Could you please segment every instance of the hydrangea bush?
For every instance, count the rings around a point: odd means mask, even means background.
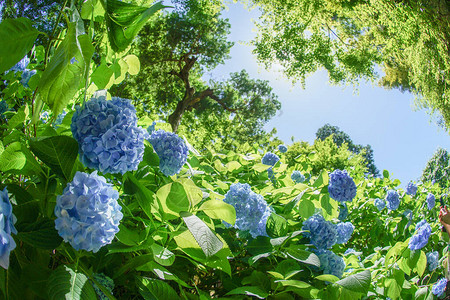
[[[58,196],[54,212],[56,217],[55,226],[60,236],[77,250],[83,249],[89,251],[97,252],[102,247],[111,243],[115,235],[119,230],[118,226],[123,216],[121,212],[121,207],[117,202],[119,195],[112,185],[107,183],[105,178],[94,173],[90,174],[77,172],[72,180],[64,190],[62,195]]]
[[[417,185],[412,182],[409,182],[406,188],[406,194],[413,196],[415,196],[417,191]]]
[[[320,214],[316,214],[307,219],[303,224],[302,230],[306,230],[305,236],[310,238],[310,242],[318,249],[327,249],[332,247],[336,243],[337,239],[337,229],[335,225],[331,222],[325,220]]]
[[[320,249],[316,251],[316,253],[320,260],[320,270],[322,270],[324,274],[329,274],[339,277],[337,278],[341,278],[343,274],[345,267],[345,263],[342,257],[339,256],[329,250]]]
[[[348,241],[351,237],[354,230],[354,227],[352,223],[350,222],[341,222],[336,225],[337,233],[336,243],[339,244],[344,244],[348,242]]]
[[[267,152],[263,157],[261,162],[266,165],[274,166],[280,159],[277,155],[271,152]]]
[[[428,240],[431,234],[431,227],[425,220],[421,220],[416,226],[415,229],[416,233],[412,236],[409,242],[409,247],[411,250],[415,250],[422,249],[428,242]]]
[[[0,205],[0,266],[7,270],[9,266],[10,252],[16,248],[16,244],[11,234],[17,234],[17,231],[14,225],[16,218],[12,212],[12,206],[9,199],[8,190],[5,188],[2,192],[0,189],[0,196],[1,200]]]

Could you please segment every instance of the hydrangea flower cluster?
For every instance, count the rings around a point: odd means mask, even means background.
[[[280,159],[277,155],[270,152],[268,152],[263,156],[262,161],[262,163],[266,165],[274,166]]]
[[[340,221],[344,221],[348,216],[349,212],[348,214],[348,208],[346,204],[344,203],[341,205],[339,205],[339,214],[338,218]]]
[[[156,123],[154,120],[153,123],[149,126],[147,127],[147,131],[150,136],[155,130]]]
[[[416,224],[415,231],[417,232],[411,238],[408,246],[410,250],[418,250],[423,248],[428,242],[428,240],[431,234],[431,228],[429,224],[424,220],[423,220]]]
[[[267,169],[268,174],[268,178],[272,180],[275,179],[274,176],[274,172],[272,167],[271,167]]]
[[[434,270],[438,267],[439,264],[438,259],[439,261],[439,255],[438,251],[434,251],[432,252],[428,252],[426,255],[427,260],[428,268],[430,272]]]
[[[263,236],[267,236],[266,227],[267,220],[271,214],[272,210],[262,196],[252,191],[250,185],[238,183],[235,183],[230,186],[229,190],[225,195],[224,201],[234,207],[236,211],[236,221],[234,227],[243,231],[249,231],[252,237]]]
[[[320,249],[316,251],[316,255],[319,257],[320,263],[320,270],[323,270],[324,275],[325,274],[329,274],[334,275],[340,278],[342,277],[345,267],[345,263],[342,257],[337,255],[331,251],[329,250]]]
[[[328,190],[331,197],[332,198],[339,202],[352,201],[356,194],[356,187],[355,183],[352,178],[348,175],[347,171],[336,170],[330,174],[330,181],[328,186]]]
[[[0,206],[0,266],[4,268],[4,269],[8,269],[9,265],[9,260],[10,252],[15,249],[16,243],[10,234],[17,234],[17,230],[14,226],[16,219],[12,211],[12,206],[9,200],[8,190],[5,187],[4,190],[0,192],[0,199],[1,197]]]
[[[305,181],[305,177],[300,171],[296,170],[294,170],[291,175],[291,179],[296,183],[300,183]]]
[[[386,206],[386,201],[383,199],[381,199],[377,198],[376,200],[375,198],[374,204],[379,211],[383,210]]]
[[[413,196],[415,196],[415,195],[417,191],[417,185],[415,185],[412,181],[410,182],[409,182],[406,188],[406,194]]]
[[[28,83],[32,76],[36,74],[37,73],[36,70],[31,70],[25,69],[22,74],[21,79],[21,81],[20,81],[23,86],[27,88],[29,87]]]
[[[15,72],[20,71],[24,71],[30,62],[30,60],[26,54],[17,64],[12,67],[9,71],[13,71]]]
[[[167,176],[171,176],[179,173],[181,169],[186,162],[189,151],[185,143],[177,134],[165,131],[160,129],[160,130],[155,131],[150,135],[149,141],[152,145],[155,151],[159,155],[160,162],[159,166],[162,173]]]
[[[307,219],[303,224],[302,230],[306,230],[310,231],[304,234],[304,235],[309,238],[311,242],[316,248],[321,249],[327,249],[332,247],[336,243],[337,237],[337,230],[335,225],[331,222],[324,219],[322,215],[316,214]]]
[[[446,287],[447,283],[447,279],[445,278],[441,278],[438,282],[433,285],[432,289],[432,293],[438,297],[439,298],[444,295],[444,294]]]
[[[389,210],[396,210],[399,206],[400,203],[399,196],[398,192],[395,190],[390,190],[387,192],[386,201],[386,205]]]
[[[435,198],[434,194],[430,193],[427,196],[426,200],[427,202],[427,206],[429,210],[430,210],[435,207]]]
[[[280,145],[279,144],[278,149],[281,153],[283,153],[287,152],[288,149],[287,148],[285,145]]]
[[[64,109],[57,117],[54,123],[54,124],[56,128],[60,125],[61,125],[64,119],[64,118],[67,114],[67,113]]]
[[[347,243],[349,239],[350,239],[355,227],[354,226],[351,222],[344,222],[346,223],[341,222],[336,225],[337,232],[337,236],[336,243],[339,244],[343,244]]]
[[[113,294],[113,290],[115,286],[113,280],[109,277],[102,273],[98,273],[94,274],[94,279],[100,284],[104,287],[112,294]],[[109,296],[108,298],[94,282],[93,287],[97,295],[100,300],[109,300]]]
[[[95,252],[105,245],[111,243],[115,235],[119,230],[118,226],[123,216],[121,212],[121,207],[117,202],[119,195],[117,191],[113,189],[112,184],[107,183],[105,178],[98,175],[96,171],[91,174],[77,172],[74,177],[72,182],[68,183],[62,194],[57,197],[55,209],[55,214],[57,218],[55,221],[55,227],[65,242],[69,242],[76,250],[82,249]]]
[[[137,126],[136,110],[129,100],[116,97],[113,97],[111,101],[107,101],[105,96],[97,96],[86,102],[83,108],[78,107],[72,118],[71,130],[74,138],[78,141],[79,146],[80,160],[85,166],[98,170],[104,173],[124,173],[131,170],[136,170],[143,157],[144,149],[144,140],[148,137],[148,133],[143,129]]]

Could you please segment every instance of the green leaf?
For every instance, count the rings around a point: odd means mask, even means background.
[[[174,183],[170,183],[170,191],[165,200],[166,206],[171,210],[175,212],[187,211],[189,209],[189,205],[190,203],[186,192],[183,185],[181,183],[177,182],[172,182]]]
[[[339,278],[337,276],[329,274],[324,274],[313,277],[318,280],[329,282],[335,283],[335,282],[339,281]]]
[[[140,63],[139,59],[136,55],[130,54],[132,55],[126,55],[128,56],[124,57],[124,61],[127,63],[128,67],[128,73],[131,75],[136,75],[139,73],[140,69]]]
[[[163,247],[156,243],[153,243],[151,247],[153,253],[153,257],[156,262],[164,266],[170,266],[174,263],[175,259],[175,254],[170,251],[167,248]]]
[[[302,249],[287,248],[287,252],[288,256],[300,262],[314,266],[319,267],[320,267],[320,261],[317,255],[315,254]]]
[[[315,212],[315,206],[311,200],[309,199],[301,199],[299,203],[299,209],[298,209],[300,216],[304,218],[305,219],[307,219],[312,216]]]
[[[154,14],[159,10],[165,7],[160,1],[149,8],[135,5],[115,0],[106,0],[106,8],[105,19],[107,27],[109,40],[112,49],[116,52],[122,52],[127,48],[137,34],[153,14]]]
[[[213,256],[215,254],[223,248],[223,243],[215,235],[207,225],[198,217],[187,212],[181,212],[180,215],[185,223],[189,230],[192,234],[200,247],[203,251],[207,257]]]
[[[20,170],[24,167],[26,162],[26,158],[25,154],[21,151],[22,146],[20,142],[14,142],[9,145],[2,153],[0,156],[0,171],[5,172],[12,170]]]
[[[124,191],[129,194],[135,194],[139,204],[141,208],[144,212],[149,218],[153,218],[151,210],[151,205],[154,199],[154,193],[147,188],[139,182],[131,172],[127,172],[124,176]]]
[[[61,266],[54,270],[51,274],[48,281],[47,286],[47,291],[49,299],[53,299],[58,300],[62,299],[81,300],[81,299],[86,300],[96,299],[96,294],[87,276],[83,274],[78,272],[67,266]]]
[[[286,235],[288,231],[288,225],[286,219],[283,217],[272,212],[268,219],[266,224],[267,234],[271,237],[281,237]]]
[[[418,289],[415,293],[415,299],[418,300],[423,300],[425,299],[428,292],[428,287],[424,286],[426,287],[422,287]]]
[[[106,62],[102,62],[93,72],[91,76],[91,79],[97,87],[99,89],[103,89],[107,86],[110,81],[111,77],[114,75],[114,71],[106,65]]]
[[[43,249],[52,250],[58,247],[61,243],[62,239],[55,228],[55,222],[50,219],[43,219],[36,223],[27,224],[21,223],[17,223],[16,226],[18,232],[16,236],[20,240],[24,242],[29,244],[34,247]]]
[[[242,286],[244,287],[239,287],[232,290],[225,295],[244,295],[256,297],[260,299],[266,299],[269,294],[261,289],[260,287],[252,286]]]
[[[419,257],[416,262],[414,268],[414,270],[419,274],[417,275],[422,276],[424,273],[426,269],[427,263],[426,255],[425,252],[420,250],[421,251],[414,251],[416,252],[420,252]]]
[[[260,163],[256,163],[258,164],[253,165],[252,169],[256,171],[257,172],[263,172],[270,168],[271,166]]]
[[[25,112],[25,110],[26,106],[22,107],[17,111],[17,112],[8,122],[8,129],[11,130],[15,128],[19,125],[23,125],[27,116],[27,115]]]
[[[337,284],[351,291],[360,293],[367,294],[368,291],[370,287],[371,281],[371,274],[369,270],[365,270],[365,271],[355,274],[349,276],[336,282],[336,284]]]
[[[313,187],[320,188],[324,186],[328,185],[329,178],[328,173],[327,171],[323,171],[318,177],[313,184]]]
[[[236,219],[236,215],[235,208],[231,205],[223,201],[217,200],[210,200],[205,202],[200,206],[199,210],[204,212],[210,217],[214,219],[220,219],[232,225],[234,225]]]
[[[389,172],[387,170],[383,170],[383,177],[388,179],[389,177]]]
[[[179,182],[183,187],[190,204],[191,207],[193,207],[201,201],[203,197],[203,194],[200,188],[196,186],[196,185],[191,179],[187,178],[181,178],[176,182]]]
[[[51,137],[38,141],[30,141],[30,147],[34,154],[40,159],[56,173],[67,181],[71,180],[72,169],[78,154],[78,142],[69,136],[54,136],[56,137]]]
[[[275,282],[281,283],[282,286],[291,286],[302,289],[311,287],[311,285],[305,282],[297,280],[280,280]]]
[[[17,63],[31,50],[36,39],[39,33],[39,31],[33,28],[30,20],[22,17],[23,18],[11,19],[4,19],[0,24],[0,39],[2,42],[2,47],[0,47],[0,74],[12,67]]]
[[[165,282],[160,280],[142,277],[136,277],[136,283],[138,290],[142,297],[146,300],[156,300],[175,299],[179,299],[179,297],[175,291],[170,285]]]
[[[151,272],[153,272],[159,279],[164,280],[172,280],[180,284],[185,287],[189,288],[193,288],[180,279],[174,274],[162,266],[157,263],[153,261],[151,261],[135,269],[138,271]]]

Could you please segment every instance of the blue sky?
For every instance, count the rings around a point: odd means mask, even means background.
[[[287,144],[291,144],[291,136],[297,141],[314,142],[316,130],[326,123],[337,126],[349,135],[356,144],[370,144],[374,151],[375,162],[379,170],[387,169],[396,178],[400,178],[403,187],[411,180],[418,180],[428,160],[439,146],[450,150],[450,140],[448,135],[434,123],[430,123],[430,116],[424,111],[413,111],[414,96],[407,93],[403,94],[396,90],[386,90],[371,83],[361,83],[356,93],[352,87],[334,86],[329,85],[326,71],[320,71],[309,77],[306,82],[306,89],[302,89],[300,84],[293,85],[278,72],[265,70],[263,66],[258,64],[250,46],[246,45],[256,34],[256,29],[252,21],[258,17],[258,10],[248,11],[240,4],[229,4],[229,9],[222,14],[231,22],[231,33],[229,39],[236,43],[231,51],[231,59],[207,74],[214,79],[226,79],[230,72],[237,72],[245,68],[252,78],[269,80],[282,105],[281,110],[266,126],[267,131],[277,127],[277,136]]]

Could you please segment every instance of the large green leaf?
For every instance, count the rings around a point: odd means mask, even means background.
[[[22,59],[31,49],[39,33],[39,31],[32,27],[30,20],[24,17],[16,19],[5,19],[0,24],[0,40],[2,41],[2,45],[0,48],[0,74],[12,67]]]
[[[135,194],[139,204],[144,212],[149,218],[153,218],[151,211],[151,205],[154,200],[154,193],[147,188],[137,180],[133,174],[128,171],[124,176],[124,191],[129,194]]]
[[[61,300],[59,299],[82,300],[86,300],[97,299],[96,294],[87,276],[83,274],[78,272],[67,266],[61,266],[54,270],[48,279],[47,287],[48,299]]]
[[[243,295],[256,297],[260,299],[265,299],[268,295],[268,293],[263,290],[259,287],[253,286],[242,286],[244,287],[239,287],[232,290],[225,295]]]
[[[182,184],[178,182],[173,182],[165,186],[158,191],[158,195],[160,198],[171,211],[175,212],[188,211],[190,203],[186,192]]]
[[[21,170],[25,165],[26,161],[26,157],[22,150],[22,146],[20,142],[14,142],[9,145],[2,153],[0,156],[0,171],[5,172],[12,170]]]
[[[55,228],[55,221],[48,219],[43,219],[36,223],[28,224],[18,223],[16,227],[18,232],[16,237],[20,240],[33,246],[33,247],[50,250],[57,248],[61,244],[62,240]]]
[[[274,213],[272,213],[269,217],[267,221],[266,226],[267,234],[271,237],[281,237],[286,235],[288,231],[288,225],[286,219],[283,217]]]
[[[180,298],[175,291],[170,285],[165,282],[160,280],[142,277],[137,277],[136,280],[138,290],[142,297],[146,300],[159,300],[176,299],[180,299]]]
[[[315,254],[302,249],[296,249],[292,247],[287,249],[287,254],[292,258],[302,263],[312,265],[316,267],[320,267],[320,261],[317,255]]]
[[[78,15],[73,14],[79,18],[76,21],[69,24],[65,38],[60,44],[51,58],[38,83],[38,96],[33,117],[33,122],[36,122],[39,117],[40,112],[44,103],[48,104],[55,115],[58,115],[66,106],[76,93],[89,64],[94,49],[88,36],[78,31],[77,27],[81,21]]]
[[[210,200],[205,202],[200,206],[199,210],[203,211],[210,217],[214,219],[220,219],[232,225],[234,225],[236,219],[236,215],[235,208],[231,205],[223,201],[217,200]]]
[[[223,243],[215,235],[211,230],[200,218],[187,212],[182,212],[180,214],[189,230],[192,234],[199,245],[207,257],[209,257],[215,254],[223,248]]]
[[[106,0],[106,8],[105,19],[108,31],[108,36],[112,49],[117,52],[121,52],[127,48],[137,34],[153,14],[154,14],[159,10],[165,7],[161,2],[156,3],[150,7],[144,7],[115,0]]]
[[[371,281],[371,274],[369,270],[365,270],[365,271],[355,274],[349,276],[336,282],[336,284],[337,284],[349,290],[354,292],[358,292],[366,295],[370,287]]]
[[[34,154],[40,159],[56,173],[67,181],[70,181],[72,171],[78,152],[78,143],[72,138],[68,136],[54,136],[56,137],[51,137],[38,141],[30,141],[30,147]]]

